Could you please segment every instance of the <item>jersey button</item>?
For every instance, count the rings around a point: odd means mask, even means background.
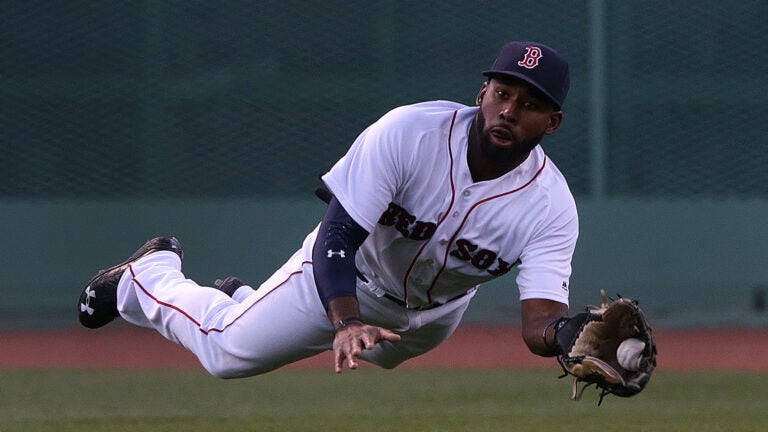
[[[462,191],[464,192],[462,193],[464,197],[469,197],[471,195],[471,191],[467,190],[464,190],[466,191]]]

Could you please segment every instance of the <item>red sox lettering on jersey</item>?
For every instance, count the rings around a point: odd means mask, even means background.
[[[393,226],[405,237],[414,240],[427,240],[432,237],[437,227],[436,223],[419,221],[405,209],[394,203],[390,203],[387,210],[384,212],[379,220],[379,224],[386,226]]]
[[[486,269],[488,273],[494,276],[500,276],[510,271],[513,266],[520,263],[519,257],[515,262],[510,264],[499,257],[497,253],[486,249],[479,249],[478,245],[464,239],[458,239],[456,242],[456,248],[450,252],[450,255],[459,259],[470,262],[473,266],[479,269]],[[497,267],[492,268],[490,267],[497,262]]]
[[[460,238],[454,241],[454,248],[450,251],[449,255],[460,260],[470,262],[476,269],[485,270],[493,276],[500,276],[510,271],[515,264],[519,263],[519,259],[512,264],[499,257],[497,252],[482,248],[466,239]],[[379,220],[379,224],[385,226],[392,226],[406,238],[419,241],[428,240],[433,236],[437,228],[436,223],[417,220],[409,211],[394,203],[390,203],[388,207]],[[493,263],[498,265],[492,267]]]

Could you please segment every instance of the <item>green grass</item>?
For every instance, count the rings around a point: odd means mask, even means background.
[[[607,397],[601,407],[596,406],[598,391],[588,389],[581,402],[570,401],[570,379],[557,380],[558,371],[530,371],[402,370],[388,371],[366,368],[338,376],[329,371],[279,371],[259,377],[228,381],[218,380],[200,372],[77,370],[37,371],[0,371],[0,432],[31,431],[356,431],[577,431],[728,432],[768,430],[768,374],[730,373],[673,373],[657,372],[646,391],[632,398]]]

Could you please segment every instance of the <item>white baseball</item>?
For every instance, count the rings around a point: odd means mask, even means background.
[[[617,352],[617,359],[620,365],[625,369],[629,371],[635,371],[639,368],[639,364],[641,359],[641,355],[645,347],[645,342],[635,338],[629,338],[620,343]]]

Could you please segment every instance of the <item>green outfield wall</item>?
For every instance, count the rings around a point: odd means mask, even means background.
[[[75,325],[77,297],[87,281],[99,269],[122,261],[147,239],[159,235],[176,235],[186,248],[184,267],[187,276],[208,285],[216,278],[234,274],[257,286],[297,249],[306,234],[318,223],[325,206],[317,199],[302,200],[279,200],[75,202],[70,201],[0,204],[0,235],[4,243],[0,280],[3,294],[0,321],[12,325]],[[768,203],[751,201],[616,201],[596,202],[580,201],[581,236],[574,261],[571,298],[575,308],[598,301],[599,290],[642,298],[642,305],[659,325],[679,326],[700,325],[768,326],[768,311],[759,296],[768,294],[768,268],[765,264],[765,240],[768,236]],[[481,289],[466,318],[471,322],[516,324],[519,313],[518,293],[512,274]]]

